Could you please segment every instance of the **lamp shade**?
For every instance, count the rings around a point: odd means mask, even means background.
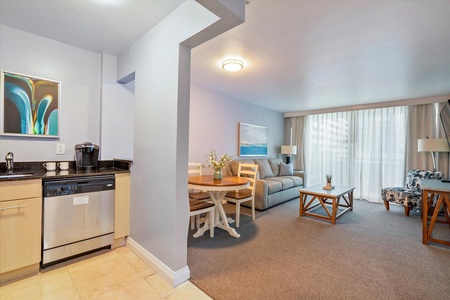
[[[286,145],[282,145],[281,148],[281,154],[287,154],[291,155],[293,154],[297,154],[297,146]]]
[[[450,149],[447,140],[444,138],[441,138],[437,139],[419,139],[418,142],[418,152],[450,152]]]

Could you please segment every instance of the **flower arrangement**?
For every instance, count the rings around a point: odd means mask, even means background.
[[[200,167],[205,168],[211,168],[215,170],[215,171],[219,171],[223,169],[228,162],[232,160],[232,156],[228,156],[227,154],[222,155],[218,161],[217,159],[217,155],[215,150],[211,150],[211,152],[210,153],[206,155],[208,164],[204,164]]]
[[[331,174],[327,174],[326,177],[326,182],[330,184],[331,184],[332,179],[332,175]]]

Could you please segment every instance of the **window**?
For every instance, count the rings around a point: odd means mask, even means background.
[[[406,135],[407,107],[385,108],[333,113],[307,116],[304,135],[305,141],[305,170],[308,175],[308,185],[324,183],[326,174],[333,174],[333,184],[355,186],[354,194],[356,198],[379,202],[380,198],[379,194],[382,186],[392,182],[400,182],[404,179],[406,156]]]

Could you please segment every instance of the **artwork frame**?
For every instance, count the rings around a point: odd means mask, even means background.
[[[268,156],[268,128],[263,126],[249,124],[247,123],[239,123],[239,156],[243,157],[248,156]]]
[[[61,82],[55,80],[1,70],[0,75],[0,135],[5,136],[28,137],[39,138],[60,138],[60,132]]]

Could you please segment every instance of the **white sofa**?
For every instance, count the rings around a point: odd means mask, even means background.
[[[224,175],[237,176],[237,172],[239,163],[246,163],[257,164],[259,167],[259,177],[256,182],[255,208],[258,210],[263,210],[292,199],[299,197],[299,191],[298,190],[304,186],[305,178],[305,173],[301,171],[296,171],[292,170],[292,165],[287,165],[283,163],[281,159],[271,158],[262,158],[260,159],[239,159],[230,161],[224,169]]]

